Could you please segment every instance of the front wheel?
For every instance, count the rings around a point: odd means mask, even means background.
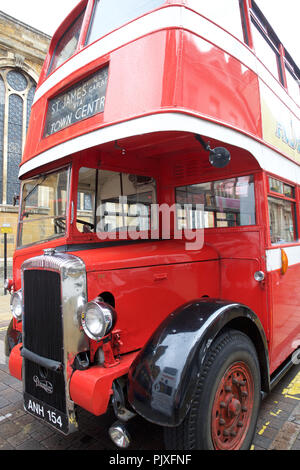
[[[203,365],[199,368],[198,379],[190,409],[182,424],[175,428],[165,428],[164,432],[166,448],[170,450],[190,450],[194,449],[207,450],[242,450],[250,448],[255,431],[260,403],[260,370],[256,352],[252,341],[244,334],[235,330],[228,330],[220,335],[211,346]]]

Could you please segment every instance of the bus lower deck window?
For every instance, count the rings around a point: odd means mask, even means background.
[[[178,229],[182,229],[186,228],[190,229],[199,228],[210,228],[233,227],[251,225],[255,225],[255,208],[254,185],[253,176],[244,176],[225,180],[213,181],[176,188],[177,219]],[[203,222],[201,227],[199,210],[203,212]]]
[[[268,203],[269,211],[270,231],[271,243],[275,244],[278,243],[286,243],[293,242],[297,237],[295,218],[295,188],[290,185],[269,176],[269,190]]]
[[[137,230],[141,231],[150,229],[152,224],[151,215],[151,204],[156,204],[156,185],[155,180],[151,177],[105,170],[98,170],[84,167],[80,169],[79,175],[77,199],[77,229],[81,232],[85,233],[97,231],[104,232],[116,232],[130,230]]]

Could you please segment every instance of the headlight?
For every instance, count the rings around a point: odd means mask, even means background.
[[[81,320],[82,326],[84,330],[88,337],[95,340],[99,340],[107,334],[112,328],[116,318],[116,313],[114,309],[109,305],[103,302],[96,300],[87,303],[84,307],[81,316]]]
[[[17,321],[21,321],[22,317],[23,309],[23,302],[22,291],[20,290],[12,294],[10,301],[10,306],[12,314],[17,320]]]
[[[5,279],[4,286],[5,289],[9,291],[11,291],[13,284],[13,280],[9,279]]]

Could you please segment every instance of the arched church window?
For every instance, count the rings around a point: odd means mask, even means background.
[[[0,204],[13,204],[14,196],[19,194],[20,185],[18,180],[19,166],[25,142],[31,108],[33,101],[36,85],[33,79],[26,73],[18,69],[8,67],[6,68],[0,68]]]

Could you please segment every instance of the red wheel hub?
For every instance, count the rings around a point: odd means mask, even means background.
[[[241,448],[247,433],[250,423],[252,412],[254,396],[254,384],[251,372],[246,364],[241,361],[230,366],[223,375],[214,398],[212,413],[212,438],[215,449],[220,450],[237,450]]]

